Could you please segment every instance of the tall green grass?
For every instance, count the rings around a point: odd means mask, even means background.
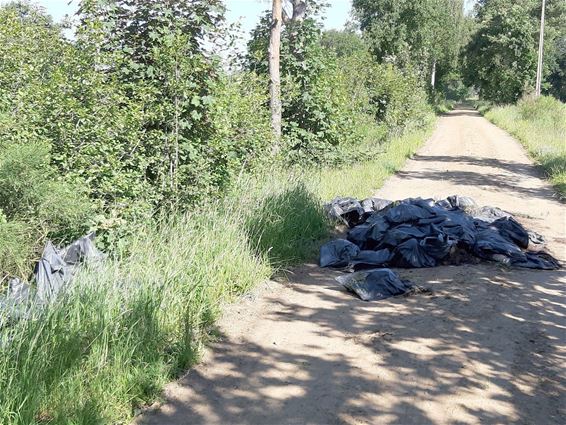
[[[130,238],[116,257],[81,272],[66,295],[48,308],[36,311],[31,318],[3,332],[0,353],[0,423],[31,424],[43,420],[55,423],[104,423],[130,417],[135,409],[156,397],[163,385],[177,373],[191,365],[197,357],[199,347],[219,312],[221,304],[244,292],[257,283],[269,278],[279,266],[303,260],[307,254],[312,254],[312,243],[326,234],[327,225],[318,200],[294,177],[284,179],[248,182],[224,201],[215,202],[191,214],[164,220],[158,225],[140,225],[136,235]]]
[[[434,121],[432,117],[419,129],[393,138],[389,141],[382,144],[379,149],[370,156],[368,160],[344,167],[323,169],[310,175],[310,180],[313,186],[313,190],[322,200],[328,200],[338,196],[353,196],[361,199],[373,195],[382,185],[389,176],[402,168],[407,158],[411,157],[422,143],[429,137],[432,131]]]
[[[49,307],[33,311],[28,319],[0,330],[0,423],[8,425],[41,423],[62,424],[126,423],[136,410],[157,398],[164,384],[197,361],[201,346],[207,341],[210,329],[225,303],[246,292],[254,285],[271,277],[280,268],[315,258],[318,242],[328,235],[330,225],[322,212],[322,201],[337,195],[367,196],[380,186],[388,175],[397,170],[428,134],[429,128],[392,140],[368,162],[337,170],[327,170],[298,175],[291,171],[274,171],[254,177],[242,177],[224,199],[203,206],[190,214],[165,218],[157,224],[140,224],[135,235],[126,240],[114,256],[99,264],[93,264],[79,272],[70,288]]]
[[[484,113],[486,118],[507,131],[521,141],[531,155],[542,167],[562,198],[566,198],[566,105],[553,97],[542,96],[536,99],[530,98],[519,101],[516,105],[500,106],[489,108],[484,107],[480,112]]]

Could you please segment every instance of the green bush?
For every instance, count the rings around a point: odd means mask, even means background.
[[[62,181],[54,169],[49,163],[49,146],[44,142],[30,142],[26,144],[11,144],[0,148],[0,205],[2,214],[0,235],[0,269],[2,275],[15,275],[26,278],[32,270],[32,262],[47,239],[52,239],[56,242],[67,242],[79,236],[88,230],[92,224],[91,216],[94,209],[84,190],[79,186]]]
[[[551,132],[561,133],[566,130],[566,121],[565,117],[566,111],[566,104],[561,102],[555,98],[550,96],[543,96],[536,98],[525,98],[520,100],[516,105],[521,116],[521,119],[529,121],[537,121],[543,126],[547,127]]]
[[[533,2],[525,1],[500,0],[483,3],[479,9],[477,29],[464,50],[467,62],[464,75],[468,85],[478,87],[480,98],[497,103],[513,103],[528,91],[532,89],[536,70],[536,43],[533,36],[536,32],[537,20],[532,18]]]
[[[8,222],[0,209],[0,283],[4,278],[17,276],[25,279],[31,273],[30,260],[34,258],[34,239],[36,235],[34,233],[34,228],[24,223],[16,221],[12,221]]]
[[[0,204],[4,213],[8,220],[27,220],[39,230],[39,234],[49,235],[60,240],[68,240],[87,230],[89,226],[88,217],[91,210],[91,205],[86,196],[84,190],[78,186],[61,181],[49,163],[49,148],[47,144],[38,142],[23,145],[17,144],[0,149]]]
[[[323,165],[343,162],[344,153],[360,141],[354,130],[354,118],[349,113],[349,101],[348,92],[338,67],[333,53],[321,47],[321,29],[314,19],[310,17],[300,22],[288,22],[283,29],[281,48],[282,104],[283,157],[288,163],[295,164]],[[262,76],[267,76],[267,49],[270,25],[268,16],[265,16],[256,28],[248,45],[248,54],[246,58],[246,68]]]
[[[431,111],[430,107],[427,102],[427,95],[416,73],[410,69],[401,70],[392,64],[388,63],[380,64],[375,62],[369,54],[364,54],[342,60],[339,67],[344,77],[353,112],[357,116],[363,115],[370,116],[375,124],[384,126],[389,135],[398,135],[404,131],[420,127],[424,124]]]
[[[426,115],[430,112],[425,91],[415,71],[408,69],[402,71],[391,64],[377,64],[363,47],[354,49],[355,55],[348,55],[346,50],[338,58],[332,49],[323,49],[322,44],[329,42],[328,37],[323,38],[317,24],[310,18],[303,21],[287,23],[282,34],[281,60],[282,64],[283,122],[284,156],[288,163],[299,164],[334,165],[348,163],[366,157],[376,150],[387,135],[401,134],[405,130],[423,126]],[[264,17],[253,34],[248,46],[247,67],[260,75],[267,75],[267,49],[269,29],[269,21]]]
[[[389,64],[377,65],[372,68],[368,81],[371,102],[375,109],[376,118],[383,121],[392,133],[399,134],[408,129],[420,127],[424,122],[425,118],[430,111],[426,98],[426,93],[415,73],[409,70],[401,71]]]
[[[230,183],[245,169],[253,169],[266,158],[271,146],[272,135],[271,131],[269,111],[267,107],[268,97],[264,89],[267,85],[267,81],[253,73],[243,72],[222,76],[214,88],[211,118],[215,129],[209,142],[218,152],[224,162],[221,168],[223,175],[216,183],[218,187],[223,188]]]

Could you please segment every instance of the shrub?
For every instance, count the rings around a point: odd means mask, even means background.
[[[7,277],[12,277],[16,276],[25,279],[31,273],[30,260],[34,255],[34,228],[21,222],[15,221],[8,222],[5,215],[0,211],[0,282]]]
[[[267,81],[253,73],[241,72],[230,75],[222,75],[214,88],[211,118],[214,125],[214,130],[209,143],[217,152],[222,163],[218,164],[215,171],[221,174],[215,184],[222,189],[241,173],[243,169],[252,169],[265,159],[271,145],[271,132],[269,113],[267,106],[268,96],[264,89],[267,85]]]
[[[93,207],[82,187],[62,181],[57,175],[55,170],[49,163],[49,146],[43,141],[30,141],[26,144],[10,144],[0,148],[0,203],[2,212],[0,226],[0,269],[3,275],[16,275],[26,278],[32,269],[31,262],[38,253],[47,238],[53,239],[57,242],[67,242],[87,231],[92,223],[91,218]]]

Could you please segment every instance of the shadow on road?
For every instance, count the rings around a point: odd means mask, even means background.
[[[482,265],[401,271],[407,277],[433,289],[433,296],[419,295],[375,303],[364,303],[345,294],[327,274],[313,267],[300,273],[292,279],[302,283],[292,285],[301,302],[292,302],[279,297],[269,300],[278,306],[260,320],[289,326],[289,330],[308,326],[333,339],[338,338],[355,351],[341,352],[339,347],[319,347],[321,339],[314,337],[299,349],[293,345],[253,342],[248,339],[232,339],[226,336],[213,345],[214,365],[220,365],[226,374],[210,379],[211,373],[203,373],[198,367],[181,380],[180,385],[191,388],[191,399],[171,400],[166,413],[161,413],[157,422],[149,414],[142,423],[210,423],[212,417],[214,423],[286,424],[321,423],[531,423],[562,424],[565,418],[559,408],[566,406],[565,384],[560,367],[565,357],[557,350],[566,330],[563,273],[522,270],[505,270],[493,265]],[[453,412],[442,412],[444,402],[453,405]],[[363,356],[355,355],[357,349],[367,354]]]
[[[415,155],[413,159],[418,162],[438,162],[447,164],[444,170],[432,165],[430,168],[418,167],[419,171],[399,171],[396,175],[405,179],[449,181],[457,185],[479,187],[477,186],[487,187],[523,196],[537,197],[543,199],[549,199],[557,197],[555,192],[550,186],[532,187],[519,186],[518,181],[526,177],[535,177],[542,178],[543,174],[541,170],[531,164],[488,158],[481,158],[470,156],[437,156]],[[475,169],[459,170],[449,165],[451,163],[470,165],[479,168]]]

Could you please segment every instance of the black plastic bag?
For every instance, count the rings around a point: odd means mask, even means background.
[[[525,230],[523,226],[517,222],[514,218],[510,217],[504,217],[493,221],[492,226],[498,230],[499,234],[509,241],[517,245],[522,248],[526,249],[529,244],[529,233]]]
[[[453,248],[457,242],[450,237],[441,233],[436,236],[430,236],[425,238],[419,242],[419,244],[427,254],[437,260],[442,260],[449,256]]]
[[[535,246],[539,246],[539,247],[545,244],[545,240],[543,236],[540,234],[536,232],[532,231],[528,231],[529,239],[529,246],[533,245]]]
[[[392,252],[387,249],[382,249],[377,251],[367,250],[363,250],[359,252],[359,254],[350,261],[350,265],[354,270],[358,270],[364,268],[373,267],[371,268],[387,266],[392,258]]]
[[[477,209],[477,204],[473,199],[469,197],[457,195],[452,195],[454,196],[449,196],[446,200],[451,206],[452,208],[456,208],[464,210],[471,209]]]
[[[334,254],[334,260],[326,260],[335,263],[337,267],[345,267],[349,257],[351,268],[367,267],[374,264],[403,267],[431,267],[440,264],[460,264],[462,259],[473,255],[485,260],[495,261],[512,266],[545,269],[554,269],[560,266],[549,254],[524,252],[531,245],[539,249],[544,240],[541,235],[528,231],[508,213],[498,208],[492,207],[478,208],[474,200],[463,196],[455,195],[437,202],[432,199],[410,198],[390,204],[386,200],[381,204],[373,198],[362,201],[365,211],[363,216],[356,218],[359,222],[348,232],[348,240],[354,243],[359,249],[376,251],[387,249],[394,254],[384,263],[380,255],[363,252],[360,261],[354,263],[354,253]],[[350,206],[355,209],[355,203],[348,201]],[[467,257],[461,257],[465,251]]]
[[[348,240],[342,239],[336,239],[323,245],[320,250],[320,267],[346,267],[354,257],[356,257],[360,252],[360,248]]]
[[[388,209],[385,214],[385,218],[391,223],[399,224],[418,220],[420,219],[429,218],[433,215],[428,210],[416,205],[409,203],[403,203]]]
[[[31,286],[18,278],[13,278],[8,281],[8,288],[4,295],[0,295],[0,327],[2,327],[14,320],[25,318],[27,316],[29,304],[33,300]]]
[[[382,239],[386,232],[390,229],[391,225],[383,216],[379,215],[372,215],[366,220],[365,224],[370,225],[370,229],[368,230],[367,237],[368,242],[374,242],[379,243]]]
[[[407,240],[413,238],[423,238],[429,235],[429,226],[425,226],[424,229],[413,225],[401,224],[392,229],[388,230],[384,235],[380,241],[380,246],[384,246],[395,247]]]
[[[35,274],[35,278],[37,286],[37,295],[40,300],[45,302],[55,298],[66,283],[70,281],[72,275],[72,271],[68,264],[64,261],[58,250],[54,247],[52,243],[48,242],[39,261],[36,265]]]
[[[402,267],[422,268],[423,267],[433,267],[437,265],[437,261],[435,258],[428,254],[427,249],[419,243],[418,239],[411,238],[400,244],[394,249],[394,265]]]
[[[537,269],[550,270],[556,270],[560,268],[559,262],[551,256],[543,252],[526,252],[523,257],[515,257],[511,259],[511,265],[518,267]]]
[[[511,263],[513,257],[519,259],[523,259],[523,251],[517,246],[503,237],[497,232],[489,229],[481,231],[478,235],[476,242],[473,248],[474,254],[481,258],[494,261]],[[508,259],[506,262],[505,257]]]
[[[398,275],[391,270],[386,268],[365,271],[337,277],[336,280],[349,291],[355,294],[364,301],[382,300],[391,297],[405,294],[413,288],[413,286],[410,281],[400,279]]]
[[[104,254],[95,247],[94,242],[94,232],[81,238],[69,245],[61,249],[55,248],[51,242],[48,242],[39,261],[36,265],[35,272],[35,279],[37,286],[37,296],[43,303],[55,298],[64,286],[69,283],[79,263],[86,261],[95,261],[104,259]]]
[[[379,212],[387,207],[392,204],[392,201],[378,198],[367,198],[362,201],[361,204],[362,207],[366,213],[375,212]]]
[[[506,217],[511,217],[512,215],[496,207],[484,206],[475,212],[473,216],[474,218],[490,223],[498,219]]]
[[[352,227],[359,223],[365,213],[359,201],[354,198],[343,198],[337,197],[328,204],[324,206],[328,214],[335,219],[341,221],[350,227]]]
[[[477,232],[477,228],[474,222],[473,218],[459,211],[453,211],[453,212],[445,216],[443,221],[435,225],[441,232],[450,236],[462,245],[470,248],[475,244]]]
[[[102,260],[106,257],[101,251],[97,249],[94,243],[94,232],[80,238],[66,247],[60,250],[60,255],[67,264],[71,265],[75,265],[85,260],[92,261]]]
[[[368,240],[368,233],[371,228],[370,224],[365,223],[365,224],[358,225],[349,230],[347,235],[347,239],[358,246],[363,249],[365,247]]]

